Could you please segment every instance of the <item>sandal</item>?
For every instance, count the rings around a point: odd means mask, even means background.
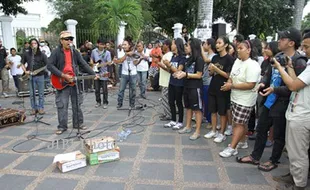
[[[271,162],[272,161],[268,161],[264,163],[259,165],[258,168],[260,170],[266,172],[268,172],[272,170],[277,168],[278,166],[278,165]]]
[[[251,157],[253,156],[247,155],[249,156],[238,157],[236,157],[236,161],[239,163],[247,164],[258,165],[259,165],[259,161],[256,160]],[[243,159],[246,158],[247,157],[251,160],[244,161]]]
[[[56,131],[56,135],[60,135],[66,131],[68,130],[66,129],[59,129]]]

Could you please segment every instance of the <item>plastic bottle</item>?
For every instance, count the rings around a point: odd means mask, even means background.
[[[122,142],[127,139],[128,135],[132,134],[131,133],[131,130],[129,129],[125,130],[121,130],[120,132],[118,132],[117,136],[117,140],[118,142]]]

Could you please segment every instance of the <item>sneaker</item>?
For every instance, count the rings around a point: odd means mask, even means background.
[[[245,142],[240,142],[238,143],[236,148],[239,149],[239,148],[242,149],[247,149],[248,148],[248,144],[246,140]]]
[[[122,106],[122,104],[118,104],[117,107],[117,109],[120,109]]]
[[[210,139],[211,138],[216,138],[218,135],[218,131],[215,131],[215,132],[211,130],[212,131],[208,132],[205,136],[204,134],[204,138]]]
[[[226,136],[222,134],[218,134],[218,136],[213,140],[215,141],[213,142],[220,143],[226,140]]]
[[[266,143],[267,144],[264,146],[269,147],[273,146],[273,142],[269,140],[267,140]]]
[[[164,124],[164,128],[171,128],[176,125],[176,122],[172,121],[168,122],[170,123]]]
[[[175,124],[172,128],[174,130],[181,130],[179,129],[183,128],[183,123],[179,122]]]
[[[277,189],[288,190],[304,190],[307,188],[305,187],[299,187],[294,184],[287,184],[281,185],[283,184],[278,184],[277,188],[276,186]]]
[[[234,149],[230,147],[225,148],[222,152],[219,153],[220,156],[226,158],[237,155],[238,153],[237,149]]]
[[[6,98],[8,98],[9,97],[7,93],[3,92],[3,96]]]
[[[191,140],[198,140],[196,139],[200,138],[200,134],[199,134],[195,132],[196,133],[194,133],[188,138]]]
[[[103,106],[103,109],[107,109],[108,107],[107,103],[106,105],[105,103]]]
[[[227,128],[224,133],[226,136],[231,136],[232,134],[232,126],[230,125],[228,126],[227,127]]]
[[[185,127],[182,129],[178,130],[179,135],[180,134],[191,133],[192,131],[192,129],[190,128]]]
[[[97,108],[101,106],[101,103],[96,103],[95,108]]]

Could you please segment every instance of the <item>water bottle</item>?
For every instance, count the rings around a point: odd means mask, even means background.
[[[129,129],[125,130],[121,130],[120,132],[118,132],[117,136],[117,140],[118,142],[122,142],[127,139],[128,136],[131,132],[131,130]]]

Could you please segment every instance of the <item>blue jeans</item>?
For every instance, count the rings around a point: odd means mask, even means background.
[[[129,84],[129,103],[130,107],[134,107],[135,105],[136,89],[137,75],[122,75],[120,83],[120,87],[118,95],[118,105],[123,105],[124,93],[124,92],[126,88],[128,82]]]
[[[138,82],[140,90],[140,96],[145,96],[146,87],[147,77],[147,71],[139,71],[137,72],[138,78]]]
[[[29,83],[30,93],[30,100],[32,109],[36,110],[43,109],[44,109],[44,75],[40,75],[42,76],[36,76],[30,77]],[[34,84],[34,91],[38,90],[39,100],[39,101],[35,100],[34,102],[35,98],[33,95],[33,91],[32,84]]]
[[[208,109],[208,93],[209,85],[203,85],[203,101],[202,99],[203,103],[203,115],[207,120],[207,121],[211,123],[211,114]]]

